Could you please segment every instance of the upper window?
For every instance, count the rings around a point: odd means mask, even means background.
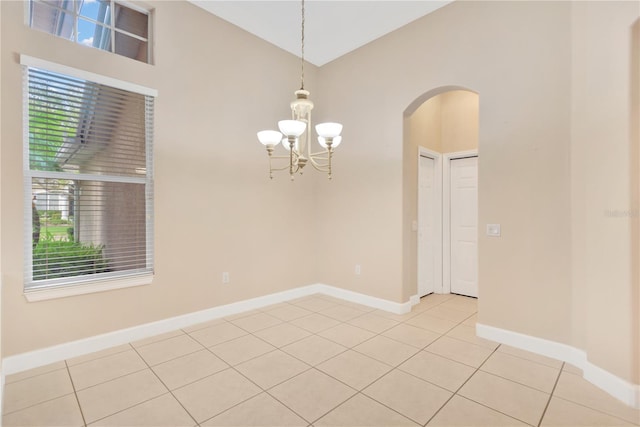
[[[24,172],[25,182],[25,290],[31,290],[91,281],[146,275],[153,273],[153,186],[152,149],[154,93],[148,89],[146,94],[113,85],[122,82],[106,79],[104,84],[95,81],[90,73],[73,75],[50,69],[47,63],[23,56],[25,67],[25,148]]]
[[[144,62],[150,63],[149,18],[148,12],[128,4],[112,0],[28,0],[28,23],[30,27],[85,45],[94,47]]]

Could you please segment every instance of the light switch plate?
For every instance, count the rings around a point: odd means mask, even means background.
[[[487,224],[486,229],[486,233],[488,236],[495,237],[500,237],[501,233],[501,228],[500,224]]]

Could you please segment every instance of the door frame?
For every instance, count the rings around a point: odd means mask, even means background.
[[[420,294],[419,288],[421,275],[424,274],[421,267],[421,237],[420,232],[422,228],[422,224],[420,224],[422,199],[420,192],[421,175],[423,172],[421,166],[421,157],[430,158],[434,160],[434,197],[436,201],[435,214],[434,222],[435,226],[434,234],[436,237],[434,267],[435,265],[434,279],[434,293],[445,293],[443,290],[443,237],[442,216],[443,212],[442,197],[442,191],[443,187],[442,174],[443,154],[422,147],[418,147],[418,178],[417,217],[417,271],[416,294]]]
[[[451,293],[451,225],[450,221],[451,209],[451,161],[465,158],[478,157],[478,149],[447,153],[443,153],[443,176],[442,180],[443,196],[442,222],[443,238],[442,237],[443,249],[442,268],[443,286],[442,293],[448,294]]]

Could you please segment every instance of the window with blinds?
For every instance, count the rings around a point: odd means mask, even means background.
[[[152,140],[154,100],[151,96],[32,66],[24,66],[25,90],[25,160],[24,164],[26,237],[25,248],[25,290],[151,273],[153,269],[153,195]]]
[[[149,34],[150,20],[149,12],[130,4],[112,0],[29,0],[27,18],[29,27],[70,40],[83,45],[97,48],[144,62],[151,63]]]

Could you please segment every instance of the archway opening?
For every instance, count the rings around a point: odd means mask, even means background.
[[[476,92],[460,87],[442,87],[426,93],[415,100],[406,110],[404,116],[404,168],[403,173],[404,195],[404,273],[405,297],[419,298],[429,293],[459,293],[471,296],[478,296],[477,267],[477,173],[479,121],[479,96]]]

